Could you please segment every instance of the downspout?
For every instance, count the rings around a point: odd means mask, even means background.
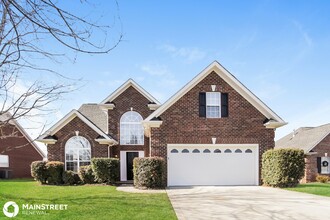
[[[149,140],[149,157],[151,157],[151,127],[150,129],[150,133],[149,137],[150,135]]]
[[[108,158],[110,158],[110,149],[111,145],[109,143],[108,145]]]

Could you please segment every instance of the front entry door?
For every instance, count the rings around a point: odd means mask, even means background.
[[[137,152],[126,152],[126,159],[127,175],[127,180],[133,180],[133,160],[135,157],[139,157],[139,153]]]

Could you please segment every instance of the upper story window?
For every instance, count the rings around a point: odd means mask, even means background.
[[[89,141],[85,138],[81,136],[74,136],[67,141],[65,145],[65,148],[66,170],[71,170],[78,173],[80,166],[90,165],[91,155],[91,146]]]
[[[8,155],[0,155],[0,167],[9,167],[9,159]]]
[[[120,144],[123,145],[143,145],[144,143],[144,129],[142,123],[141,123],[143,119],[141,115],[138,113],[134,111],[130,111],[123,114],[120,120]]]
[[[209,118],[220,118],[220,93],[218,92],[207,92],[206,95],[206,117]]]
[[[199,95],[199,116],[202,117],[211,118],[215,118],[228,117],[228,93],[212,92],[200,92]]]

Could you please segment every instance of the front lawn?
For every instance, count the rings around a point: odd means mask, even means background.
[[[94,185],[72,186],[54,186],[40,185],[36,182],[32,180],[0,180],[0,211],[6,202],[13,201],[17,203],[20,209],[19,213],[15,219],[77,219],[81,220],[86,219],[177,219],[166,193],[152,194],[118,192],[114,186]],[[21,209],[23,204],[68,204],[67,210],[55,210],[43,212],[30,212]],[[1,210],[0,219],[4,216]]]
[[[324,196],[326,196],[330,197],[330,183],[308,183],[304,184],[299,184],[297,187],[293,188],[285,188],[288,190],[300,192],[312,194]]]

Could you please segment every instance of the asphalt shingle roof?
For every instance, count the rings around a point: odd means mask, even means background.
[[[330,123],[328,124],[323,125],[316,127],[302,127],[300,128],[280,139],[275,143],[275,148],[298,148],[303,149],[305,153],[307,153],[311,151],[317,144],[330,134]]]
[[[88,119],[99,128],[104,132],[108,131],[107,130],[107,117],[105,112],[103,112],[97,104],[83,104],[79,109],[78,111]]]

